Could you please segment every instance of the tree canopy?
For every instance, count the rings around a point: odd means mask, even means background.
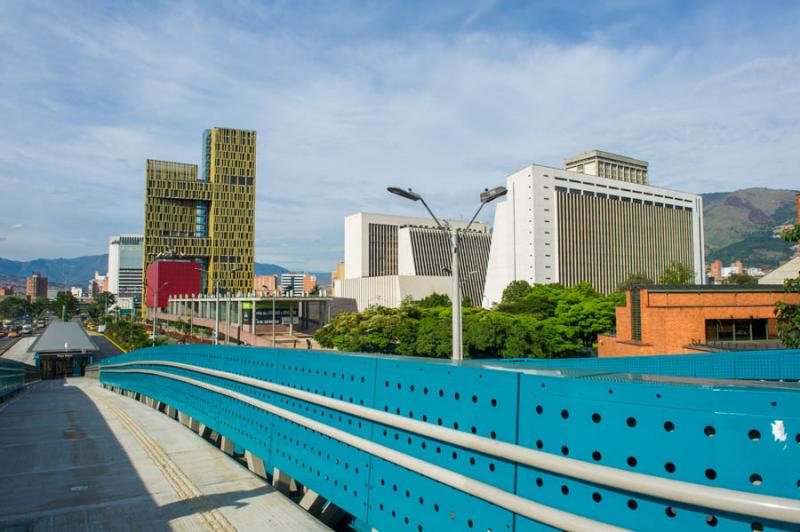
[[[74,315],[78,313],[79,307],[79,301],[69,292],[59,292],[55,299],[50,301],[49,308],[53,315],[61,318],[63,312],[65,321],[69,321]]]
[[[750,286],[751,285],[758,285],[758,280],[754,277],[753,277],[748,274],[743,274],[733,273],[723,280],[723,284],[738,285]]]
[[[661,274],[658,280],[659,284],[666,285],[681,285],[694,284],[695,271],[691,267],[681,262],[672,262]]]
[[[649,285],[653,285],[654,283],[653,279],[643,272],[635,272],[628,275],[626,279],[620,283],[620,284],[617,288],[617,292],[624,292],[636,286]]]
[[[566,288],[557,284],[532,286],[524,281],[516,281],[504,290],[503,302],[493,309],[465,308],[463,312],[464,344],[465,353],[472,358],[560,357],[591,347],[599,334],[614,330],[616,305],[624,304],[624,296],[620,294],[605,296],[596,292],[588,283]],[[360,313],[340,313],[326,326],[318,330],[315,337],[323,347],[333,347],[345,351],[368,352],[448,358],[452,351],[452,336],[450,299],[446,296],[434,294],[418,302],[406,301],[399,308],[371,307]]]
[[[776,313],[778,320],[778,334],[784,346],[790,349],[796,349],[800,348],[800,305],[792,304],[785,302],[779,302],[776,309]],[[783,231],[781,235],[784,240],[791,243],[796,243],[800,242],[800,223],[790,228]],[[789,293],[796,293],[800,292],[800,277],[784,280],[784,290]]]

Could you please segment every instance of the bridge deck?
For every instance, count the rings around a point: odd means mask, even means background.
[[[328,530],[324,526],[270,486],[183,426],[143,404],[105,390],[93,379],[75,379],[38,382],[17,398],[0,406],[0,478],[3,488],[0,494],[0,529],[73,530],[237,530]]]

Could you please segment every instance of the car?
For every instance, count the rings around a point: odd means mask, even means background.
[[[31,324],[27,323],[22,326],[22,330],[21,331],[23,335],[27,334],[31,334],[33,330]]]
[[[0,338],[6,337],[7,336],[7,332],[4,328],[0,327]]]
[[[16,329],[10,329],[7,336],[11,338],[19,336],[19,334]]]

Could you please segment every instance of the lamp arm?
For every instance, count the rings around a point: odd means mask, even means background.
[[[462,231],[468,231],[476,219],[478,215],[481,211],[485,203],[482,202],[472,218],[469,222],[465,229]]]
[[[445,223],[440,222],[439,220],[434,214],[425,201],[421,196],[420,200],[423,205],[432,217],[440,229],[449,229],[449,225],[445,220]]]

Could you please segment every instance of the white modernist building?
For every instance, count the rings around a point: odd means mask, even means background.
[[[345,218],[344,253],[344,279],[333,281],[336,296],[355,299],[359,310],[375,305],[397,308],[405,298],[420,299],[434,293],[451,294],[450,264],[451,260],[450,236],[437,228],[433,219],[365,213],[361,212]],[[486,224],[474,223],[469,232],[464,234],[461,246],[460,265],[463,294],[476,304],[481,301],[491,238]],[[466,229],[467,222],[447,221],[453,228]]]
[[[140,301],[141,295],[143,260],[143,234],[122,234],[109,237],[108,280],[108,291],[115,295],[134,298]]]
[[[503,291],[513,280],[524,280],[530,283],[560,283],[568,286],[589,281],[599,292],[611,293],[632,273],[644,273],[655,280],[670,263],[681,262],[695,269],[695,283],[703,283],[704,267],[702,202],[701,196],[656,187],[532,164],[507,177],[508,194],[505,201],[497,205],[483,303],[488,309],[501,300]]]
[[[800,255],[791,259],[771,272],[765,275],[758,280],[758,284],[775,285],[781,285],[787,280],[791,279],[794,280],[800,276]]]

